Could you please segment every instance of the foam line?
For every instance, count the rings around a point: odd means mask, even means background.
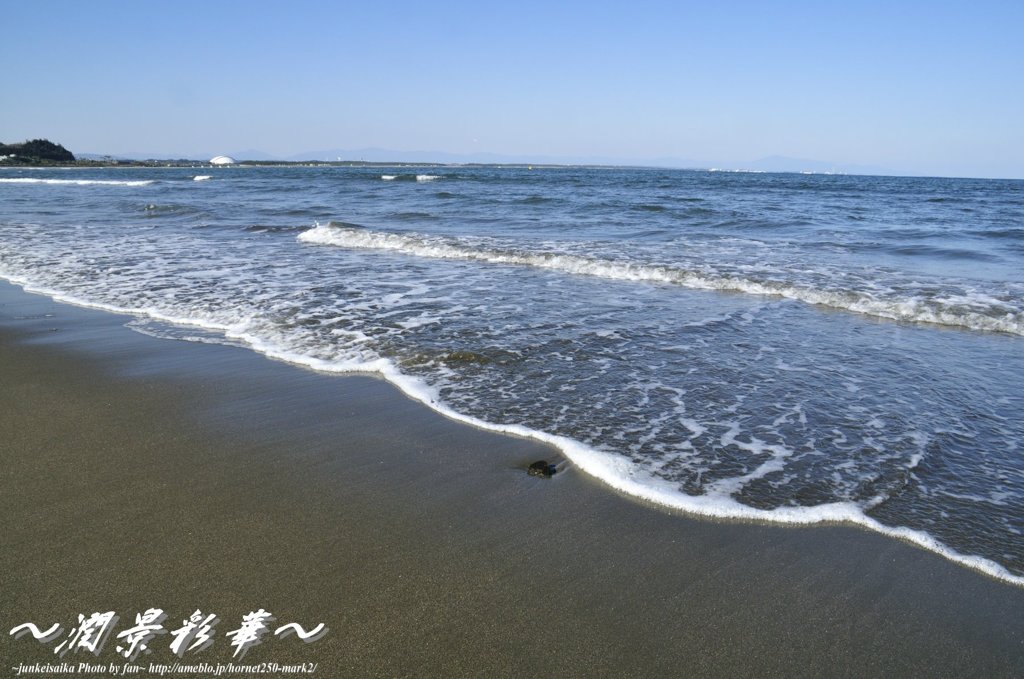
[[[1024,311],[1012,309],[995,300],[980,300],[981,311],[972,310],[964,305],[947,304],[937,299],[926,300],[909,297],[889,299],[875,297],[866,292],[846,290],[825,290],[778,281],[752,279],[729,275],[716,275],[676,267],[585,257],[576,255],[495,248],[480,248],[454,238],[387,232],[329,224],[318,225],[298,235],[298,239],[303,242],[349,248],[388,250],[419,257],[468,260],[497,264],[528,266],[571,274],[629,281],[667,283],[694,289],[713,290],[782,297],[859,314],[887,319],[1024,335]]]
[[[0,178],[0,183],[21,184],[71,185],[83,186],[92,185],[133,186],[144,186],[152,184],[157,180],[134,180],[130,181],[108,180],[80,180],[58,179],[30,178]]]
[[[266,341],[249,331],[249,323],[243,322],[231,326],[205,322],[199,319],[177,318],[149,309],[139,309],[92,302],[51,289],[36,287],[23,278],[2,273],[1,277],[24,288],[26,292],[42,294],[61,302],[122,314],[147,317],[164,322],[222,332],[226,338],[240,341],[265,356],[323,372],[340,374],[377,373],[405,394],[448,418],[486,430],[529,438],[554,446],[580,470],[627,495],[697,516],[796,525],[839,523],[855,525],[917,545],[956,563],[1017,586],[1024,586],[1024,577],[1013,574],[1000,564],[980,556],[960,554],[925,532],[899,526],[887,526],[865,515],[860,507],[850,502],[829,503],[812,507],[781,507],[769,511],[747,506],[722,493],[693,496],[682,493],[675,485],[656,477],[624,457],[600,451],[573,439],[513,424],[494,424],[456,411],[441,401],[436,391],[422,380],[403,374],[389,359],[329,361],[293,352]]]

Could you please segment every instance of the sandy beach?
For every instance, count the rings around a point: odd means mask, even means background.
[[[1024,673],[1024,592],[897,540],[843,525],[798,528],[697,520],[622,497],[569,466],[550,480],[527,476],[527,464],[556,453],[533,441],[495,435],[444,419],[373,376],[329,376],[266,359],[244,348],[156,339],[124,328],[129,318],[60,304],[4,283],[0,285],[1,502],[4,524],[0,565],[0,659],[11,676],[19,663],[56,662],[55,645],[6,633],[24,622],[70,629],[80,613],[116,610],[123,630],[140,610],[163,608],[171,630],[197,609],[220,616],[213,646],[184,662],[230,663],[233,650],[224,632],[238,628],[244,614],[262,608],[273,613],[279,624],[326,625],[330,632],[313,643],[271,637],[249,651],[243,662],[317,663],[316,676],[560,676],[1019,676]],[[168,637],[159,637],[139,662],[172,662]],[[64,661],[122,662],[111,641],[99,656],[69,653]]]

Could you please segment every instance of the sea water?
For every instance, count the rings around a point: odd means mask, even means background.
[[[0,276],[58,299],[136,314],[132,328],[162,337],[241,344],[277,358],[331,372],[375,371],[438,411],[466,422],[552,441],[578,467],[622,491],[694,513],[790,523],[846,521],[898,536],[1002,579],[1024,585],[1024,181],[816,175],[604,168],[402,167],[337,167],[0,170]]]

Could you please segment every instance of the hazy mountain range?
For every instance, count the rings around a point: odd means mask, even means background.
[[[718,162],[677,157],[633,158],[598,156],[567,156],[515,155],[483,152],[471,153],[454,153],[439,151],[401,151],[379,148],[343,149],[332,148],[309,151],[287,156],[279,156],[255,149],[248,149],[229,152],[213,151],[183,155],[173,153],[137,152],[111,154],[113,158],[132,160],[165,159],[182,159],[206,160],[217,155],[229,155],[237,160],[274,161],[352,161],[414,163],[472,164],[542,164],[565,165],[604,165],[736,170],[749,170],[771,172],[827,172],[851,174],[899,174],[885,168],[788,157],[776,155],[742,163]],[[80,153],[77,157],[97,159],[111,156],[106,154]]]

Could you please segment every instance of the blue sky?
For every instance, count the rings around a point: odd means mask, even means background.
[[[319,149],[380,147],[403,151],[490,152],[517,156],[619,158],[626,162],[663,158],[688,159],[728,167],[775,154],[935,175],[1024,177],[1024,2],[697,3],[679,2],[375,2],[66,2],[1,0],[0,13],[6,33],[0,43],[0,142],[45,136],[77,152],[189,155],[258,149],[281,157]]]

